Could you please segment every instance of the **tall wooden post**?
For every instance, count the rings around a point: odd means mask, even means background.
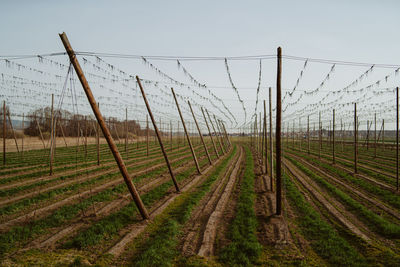
[[[268,149],[267,132],[267,119],[266,106],[266,102],[264,99],[263,103],[264,111],[264,135],[263,135],[265,142],[265,155],[263,155],[265,162],[265,174],[268,174]]]
[[[358,136],[357,129],[357,106],[355,102],[354,104],[354,172],[356,175],[357,171],[357,156],[358,151],[357,146],[357,134]]]
[[[177,127],[177,145],[179,149],[180,146],[180,131],[179,122],[178,120]]]
[[[210,156],[207,147],[205,143],[199,126],[196,118],[191,105],[189,100],[188,103],[188,104],[192,114],[196,127],[197,127],[198,133],[202,143],[210,165],[212,165],[211,157]]]
[[[262,134],[261,136],[262,130],[262,119],[261,112],[259,112],[259,122],[258,127],[259,125],[258,129],[259,127],[258,134],[259,138],[258,139],[259,147],[259,151],[261,155],[261,159],[262,157],[263,150],[262,145]]]
[[[210,140],[211,139],[215,154],[216,154],[217,158],[219,158],[219,154],[217,149],[212,135],[210,129],[209,125],[204,112],[203,107],[201,107],[201,109],[206,125],[210,136]]]
[[[54,142],[54,94],[52,94],[51,103],[51,138],[50,155],[50,175],[54,174],[53,173],[53,156],[54,150],[53,152]]]
[[[257,118],[257,114],[255,114],[254,130],[255,136],[255,145],[257,153],[259,153],[258,138],[258,130],[257,123],[258,119]]]
[[[60,37],[69,56],[70,60],[73,65],[91,106],[94,113],[98,121],[115,159],[127,186],[137,206],[139,211],[144,219],[148,219],[149,215],[133,183],[132,182],[126,167],[120,154],[116,146],[109,130],[106,125],[104,120],[97,106],[89,85],[85,77],[75,54],[71,46],[65,33],[62,33]]]
[[[3,103],[3,165],[7,164],[6,163],[6,131],[7,133],[6,126],[6,104],[4,100]]]
[[[276,170],[276,214],[281,216],[282,212],[282,198],[281,165],[282,165],[281,158],[281,102],[281,68],[282,70],[281,61],[281,49],[282,48],[278,47],[277,60],[277,88],[276,119],[276,165],[277,163]]]
[[[213,131],[215,135],[220,147],[223,154],[225,154],[225,152],[222,143],[221,145],[221,141],[218,136],[216,130],[209,114],[208,110],[206,108],[206,112],[208,116],[210,122],[213,129]]]
[[[177,108],[183,126],[187,139],[192,155],[196,168],[199,174],[201,174],[201,170],[195,153],[194,149],[191,142],[189,134],[187,130],[185,122],[182,114],[173,88],[171,88],[171,91],[173,95]]]
[[[335,109],[333,109],[333,113],[332,130],[332,152],[333,164],[335,164]]]
[[[396,87],[396,189],[398,192],[399,188],[399,87]]]
[[[272,89],[273,88],[269,87],[269,134],[270,160],[269,172],[270,176],[270,187],[272,192],[274,191],[273,184],[273,139],[272,128],[273,130],[272,123]]]

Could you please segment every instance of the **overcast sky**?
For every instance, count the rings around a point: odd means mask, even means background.
[[[64,51],[57,34],[65,30],[75,50],[145,55],[210,56],[229,56],[275,54],[277,46],[281,46],[285,55],[373,63],[400,64],[400,56],[398,49],[400,43],[399,24],[400,1],[340,1],[205,1],[105,1],[101,0],[63,1],[14,1],[2,0],[0,11],[0,55],[27,54],[37,54]],[[230,62],[232,76],[251,116],[254,110],[255,90],[258,79],[258,61],[249,62]],[[230,87],[223,61],[206,63],[202,62],[190,62],[186,65],[200,82],[215,86]],[[284,66],[283,87],[292,89],[305,62],[289,62]],[[302,84],[303,89],[312,88],[319,84],[331,66],[324,64],[314,64],[308,74],[309,83]],[[266,99],[266,87],[275,85],[275,60],[263,62],[262,85],[262,99]],[[225,97],[239,119],[243,122],[240,106],[233,91],[227,88],[215,92],[218,96]],[[343,69],[336,86],[344,85],[352,81],[368,68],[365,67]],[[132,63],[125,61],[114,62],[138,75],[142,71]],[[161,65],[166,73],[176,72],[176,63],[154,62]],[[391,70],[382,70],[382,76]],[[245,87],[253,87],[252,91]]]

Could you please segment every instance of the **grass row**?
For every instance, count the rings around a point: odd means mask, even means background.
[[[175,258],[179,256],[179,252],[177,247],[179,243],[179,235],[184,225],[188,220],[193,210],[199,202],[211,188],[211,187],[217,179],[221,178],[230,161],[236,153],[237,150],[236,145],[233,150],[213,171],[202,184],[195,187],[194,190],[182,193],[161,215],[157,217],[150,227],[149,239],[144,240],[131,262],[131,265],[136,266],[169,266],[173,264]]]
[[[246,266],[256,264],[262,250],[262,245],[258,242],[256,233],[257,227],[257,219],[254,208],[255,200],[256,196],[254,190],[254,181],[255,177],[254,170],[254,162],[252,154],[249,148],[246,145],[245,150],[245,166],[240,188],[240,193],[238,199],[234,218],[229,228],[228,237],[231,242],[227,246],[223,248],[219,254],[219,260],[223,263],[229,266]]]

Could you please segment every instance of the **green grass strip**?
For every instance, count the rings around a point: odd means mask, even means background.
[[[257,218],[254,210],[254,206],[256,197],[254,190],[254,181],[255,177],[254,170],[254,163],[252,154],[249,148],[246,145],[245,149],[246,157],[244,175],[241,183],[240,194],[237,203],[235,216],[229,229],[228,237],[231,241],[231,243],[222,249],[221,253],[219,255],[219,260],[229,266],[248,266],[256,263],[262,251],[262,247],[257,238]]]
[[[286,193],[289,201],[292,208],[294,208],[298,215],[296,222],[301,232],[309,241],[311,246],[318,255],[329,263],[335,266],[366,266],[366,261],[364,257],[357,252],[357,250],[353,247],[343,238],[339,234],[332,226],[321,218],[321,217],[305,199],[290,178],[286,174],[283,176],[286,187]]]
[[[132,262],[131,266],[171,266],[175,257],[179,256],[179,252],[177,248],[179,241],[179,235],[182,228],[189,218],[193,210],[199,202],[210,189],[214,182],[223,175],[223,170],[227,168],[229,162],[235,154],[237,149],[235,145],[233,152],[216,167],[214,171],[202,184],[197,186],[193,191],[182,193],[151,226],[153,230],[148,238],[141,247],[140,251],[137,253]]]
[[[337,197],[343,203],[348,206],[350,211],[354,212],[359,215],[362,220],[371,228],[376,232],[377,232],[388,238],[400,238],[400,226],[396,224],[387,221],[387,220],[371,211],[363,205],[358,202],[336,187],[332,185],[320,176],[316,174],[292,158],[287,156],[290,161],[302,171],[318,183],[319,185],[328,190],[328,191],[332,197]]]

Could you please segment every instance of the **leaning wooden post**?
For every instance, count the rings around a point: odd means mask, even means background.
[[[141,214],[144,219],[148,219],[149,215],[132,181],[122,158],[116,146],[109,130],[106,125],[104,120],[98,108],[95,100],[89,85],[84,75],[80,65],[72,48],[65,33],[62,33],[60,37],[69,56],[70,60],[73,65],[91,106],[94,113],[98,121],[112,153],[116,161],[121,173],[134,200]]]
[[[173,88],[171,88],[171,91],[175,101],[177,108],[184,130],[192,155],[196,168],[199,174],[201,174],[201,170],[195,153],[194,149],[192,145],[188,131],[182,114]]]
[[[222,128],[224,132],[229,145],[230,146],[232,146],[230,139],[225,126],[223,121],[220,121],[221,125]]]
[[[149,156],[149,126],[148,119],[148,115],[146,115],[146,155]]]
[[[4,100],[3,103],[3,165],[7,164],[6,163],[6,126],[6,104]]]
[[[62,118],[60,117],[58,121],[58,124],[60,128],[63,138],[65,146],[66,147],[68,147],[64,131],[62,125]]]
[[[276,107],[276,162],[277,166],[276,167],[276,214],[281,216],[282,212],[282,192],[281,169],[282,165],[281,158],[281,104],[281,68],[282,70],[281,61],[281,49],[282,48],[278,47],[277,62],[277,95],[276,102],[277,100]]]
[[[19,149],[19,148],[15,132],[13,126],[10,116],[10,110],[7,114],[8,116],[8,120],[10,124],[10,126],[13,136],[17,150],[18,154],[20,152]]]
[[[270,164],[269,168],[270,180],[270,187],[272,192],[274,191],[273,184],[273,139],[272,128],[273,130],[272,123],[272,89],[273,88],[269,87],[269,140],[270,146],[269,144],[270,150]]]
[[[206,112],[208,116],[210,122],[213,129],[213,131],[215,135],[219,145],[223,154],[225,154],[224,148],[223,147],[221,143],[221,141],[218,136],[212,120],[211,121],[211,116],[210,116],[208,111],[206,108]]]
[[[218,124],[218,120],[217,120],[215,115],[213,115],[215,122],[219,137],[220,137],[222,145],[224,146],[225,151],[227,150],[225,146],[224,138],[223,138],[219,123]]]
[[[399,87],[396,87],[396,189],[398,192],[399,188]]]
[[[333,164],[335,164],[335,109],[333,109],[333,113],[332,130],[332,152]]]
[[[219,158],[218,150],[217,149],[213,138],[211,133],[209,125],[204,112],[203,107],[201,107],[201,109],[206,125],[211,139],[215,154],[216,154],[217,158]],[[178,125],[179,127],[179,123],[178,121]]]
[[[357,106],[355,102],[354,105],[354,172],[356,175],[357,171],[357,134],[358,136],[357,129]]]
[[[212,165],[211,157],[210,156],[207,147],[205,143],[199,126],[196,118],[191,105],[189,100],[188,103],[188,104],[192,114],[195,124],[197,128],[200,139],[202,143],[210,165]]]
[[[51,103],[51,134],[50,151],[50,175],[54,174],[53,173],[53,152],[54,142],[54,110],[54,94],[52,94]]]
[[[142,96],[149,114],[151,120],[153,124],[154,130],[156,135],[165,160],[170,174],[172,180],[175,186],[177,192],[181,192],[178,184],[175,178],[173,171],[163,144],[159,130],[157,126],[149,105],[148,101],[139,77],[137,76],[136,75],[136,79],[142,94]]]
[[[225,139],[227,143],[228,149],[231,145],[231,141],[230,143],[229,137],[225,128],[225,127],[224,123],[220,120],[218,120],[218,121],[220,125],[221,130],[223,134],[224,136],[225,134]]]

